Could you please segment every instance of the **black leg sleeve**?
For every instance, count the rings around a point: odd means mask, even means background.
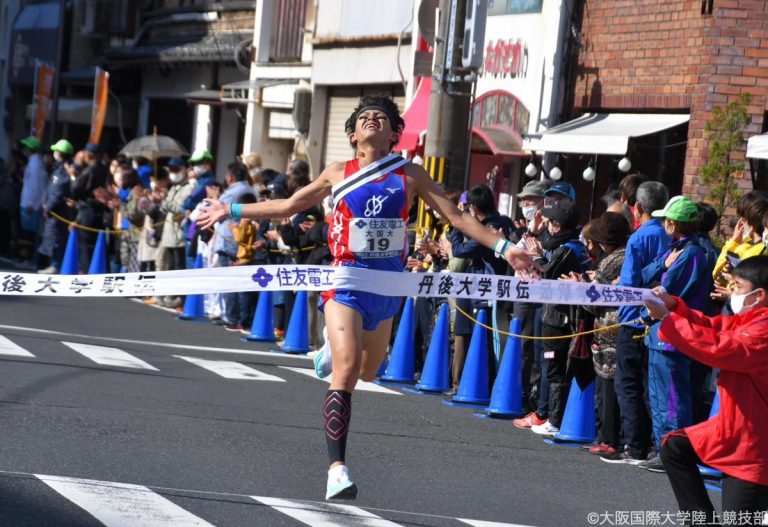
[[[351,393],[346,391],[336,390],[328,390],[326,395],[323,406],[324,425],[330,465],[338,461],[345,462],[345,457],[347,437],[351,415]]]

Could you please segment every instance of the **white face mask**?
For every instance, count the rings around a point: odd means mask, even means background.
[[[751,240],[752,236],[752,228],[748,226],[746,226],[743,232],[743,239],[746,240]]]
[[[534,205],[533,206],[521,207],[521,210],[524,217],[527,221],[533,221],[534,219],[535,214],[538,210],[538,206]]]
[[[60,152],[56,151],[54,151],[53,154],[54,160],[57,162],[62,162],[63,158],[63,156]]]
[[[184,178],[184,173],[182,172],[171,172],[169,175],[169,179],[171,183],[176,184],[180,183]]]
[[[745,305],[746,298],[756,292],[758,291],[756,290],[751,291],[751,292],[743,294],[732,294],[730,300],[730,305],[732,310],[734,314],[742,314],[749,311],[754,308],[755,304]]]
[[[132,163],[132,167],[134,170],[138,170],[139,166],[138,162],[134,161]]]
[[[206,172],[205,168],[201,165],[195,165],[193,169],[194,169],[195,174],[198,176],[202,176]]]
[[[768,228],[764,228],[764,230],[762,236],[762,241],[767,247],[768,245]]]
[[[114,175],[114,180],[115,184],[118,188],[122,188],[123,179],[122,177],[122,173],[117,171]]]
[[[152,191],[156,191],[157,189],[157,183],[155,181],[151,181],[150,184],[150,188]]]
[[[191,178],[190,180],[189,178],[189,183],[193,189],[197,187],[199,184],[198,180],[195,178]]]

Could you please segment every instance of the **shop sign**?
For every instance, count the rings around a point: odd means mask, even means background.
[[[491,40],[487,44],[485,51],[484,67],[481,75],[486,76],[518,78],[525,78],[527,74],[528,62],[528,49],[527,44],[520,39],[515,40],[511,39],[499,39],[495,41]]]

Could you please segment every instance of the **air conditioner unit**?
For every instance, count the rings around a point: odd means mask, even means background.
[[[292,114],[295,127],[297,131],[303,134],[307,134],[309,130],[311,114],[311,107],[312,93],[310,88],[300,87],[294,91],[294,101]]]

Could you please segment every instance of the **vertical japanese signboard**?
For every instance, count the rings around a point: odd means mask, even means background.
[[[34,96],[35,112],[32,121],[30,135],[36,136],[38,139],[42,139],[46,122],[50,114],[53,86],[54,68],[43,62],[36,60],[34,86]]]
[[[92,110],[91,127],[88,142],[96,144],[100,142],[103,127],[107,111],[108,102],[109,74],[100,68],[96,68],[94,84],[93,109]]]

